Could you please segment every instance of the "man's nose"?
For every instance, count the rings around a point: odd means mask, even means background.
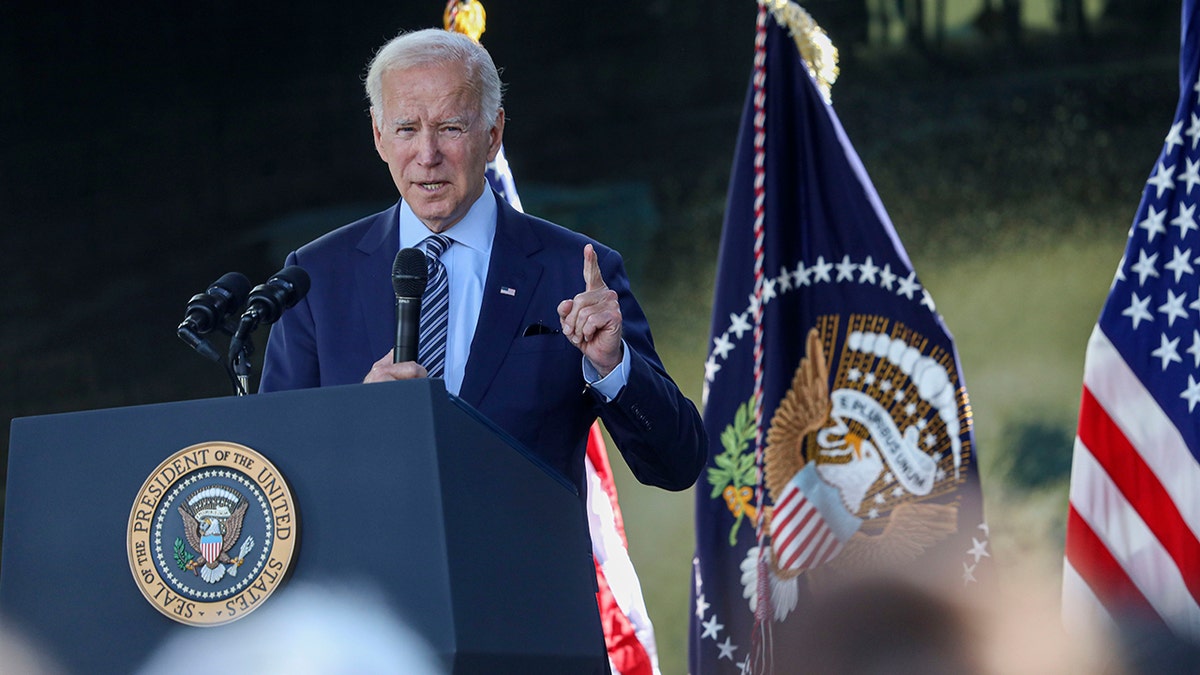
[[[417,158],[419,163],[423,165],[435,165],[440,162],[441,156],[436,132],[422,132],[418,138],[418,153]]]

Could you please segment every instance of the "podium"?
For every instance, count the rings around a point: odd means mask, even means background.
[[[606,673],[605,645],[595,602],[595,575],[583,502],[572,484],[459,399],[448,394],[440,380],[415,380],[180,402],[13,419],[12,423],[0,586],[0,614],[23,630],[70,670],[80,672],[132,672],[175,630],[209,630],[177,623],[140,592],[126,542],[135,500],[161,462],[182,449],[217,442],[237,444],[260,452],[288,483],[299,523],[288,581],[365,583],[385,593],[387,603],[427,641],[452,673]]]

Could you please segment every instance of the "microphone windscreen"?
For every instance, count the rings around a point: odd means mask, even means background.
[[[290,285],[290,289],[285,289],[284,300],[285,309],[293,306],[305,297],[311,286],[311,280],[306,270],[297,265],[291,265],[282,269],[269,280],[268,284],[278,280]]]
[[[423,252],[414,248],[400,249],[395,259],[392,272],[392,279],[395,295],[399,298],[419,298],[423,295],[427,282],[427,258]]]
[[[230,272],[225,274],[212,284],[208,292],[212,293],[216,290],[223,291],[228,297],[229,304],[227,311],[231,312],[239,310],[245,303],[252,288],[250,280],[243,274],[239,272]]]

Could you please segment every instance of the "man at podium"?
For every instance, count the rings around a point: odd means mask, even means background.
[[[383,46],[369,65],[366,81],[375,146],[401,196],[395,206],[330,232],[288,255],[286,265],[302,265],[313,281],[307,296],[273,325],[266,350],[260,391],[270,391],[427,377],[443,377],[446,389],[477,409],[571,481],[583,496],[585,445],[590,424],[599,416],[636,477],[643,483],[677,491],[692,485],[706,462],[707,441],[698,412],[670,378],[655,351],[646,316],[632,294],[619,252],[582,235],[515,210],[487,186],[484,171],[501,147],[505,119],[498,72],[486,49],[459,33],[430,29],[400,35]],[[397,291],[391,282],[399,251],[410,247],[425,253],[429,287],[422,293],[419,354],[400,358]]]

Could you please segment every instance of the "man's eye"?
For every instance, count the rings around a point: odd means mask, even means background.
[[[465,132],[464,127],[452,126],[442,128],[442,133],[449,138],[460,138]]]

